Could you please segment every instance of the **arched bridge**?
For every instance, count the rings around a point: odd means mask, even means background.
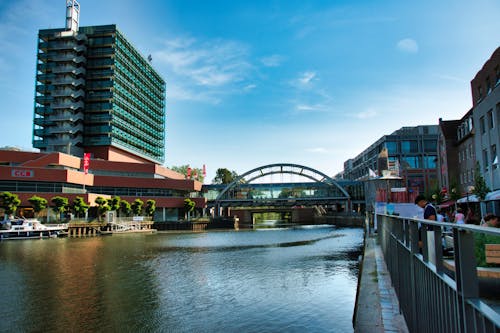
[[[237,177],[234,181],[223,188],[212,203],[216,208],[225,207],[280,207],[303,206],[334,205],[339,204],[349,209],[350,197],[346,190],[333,179],[322,172],[306,166],[296,164],[282,163],[278,163],[258,167],[247,172]],[[297,176],[304,181],[299,182],[258,182],[268,178],[272,178],[274,174],[287,175],[291,178]]]

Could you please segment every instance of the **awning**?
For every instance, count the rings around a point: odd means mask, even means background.
[[[471,194],[469,195],[461,198],[457,200],[457,203],[477,202],[479,202],[479,200],[477,196],[473,194]]]
[[[496,190],[496,191],[489,192],[485,197],[485,200],[500,200],[500,190]]]
[[[440,208],[447,208],[454,205],[455,203],[454,199],[449,201],[443,202],[437,206]]]

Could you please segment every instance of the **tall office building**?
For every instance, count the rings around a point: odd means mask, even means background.
[[[114,161],[163,163],[165,146],[165,80],[151,67],[150,58],[146,59],[132,46],[118,29],[113,25],[79,27],[79,4],[74,0],[67,0],[66,17],[66,27],[58,29],[44,29],[39,31],[33,137],[33,146],[44,152],[61,152],[81,157],[84,152],[92,154],[96,158]]]

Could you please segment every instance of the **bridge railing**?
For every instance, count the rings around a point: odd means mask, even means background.
[[[500,314],[491,308],[480,296],[480,279],[478,278],[475,253],[475,239],[481,234],[500,236],[500,229],[450,223],[444,223],[382,215],[377,215],[379,241],[400,305],[400,309],[406,320],[409,330],[415,332],[498,332],[500,328]],[[446,267],[443,258],[443,231],[453,237],[453,256]],[[498,286],[498,279],[494,285]]]

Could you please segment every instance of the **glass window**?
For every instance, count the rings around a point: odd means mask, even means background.
[[[483,149],[483,163],[484,171],[488,171],[488,164],[489,162],[488,157],[488,153],[487,149]]]
[[[435,140],[424,140],[424,152],[436,152],[437,150],[437,141]]]
[[[430,156],[425,156],[424,159],[424,167],[429,169],[433,168],[437,168],[437,156],[432,156],[432,155]]]
[[[487,114],[488,118],[488,125],[491,130],[492,128],[493,130],[494,126],[493,111],[494,110],[490,109]]]
[[[403,169],[421,168],[420,158],[416,156],[412,156],[410,157],[403,157],[401,158],[401,162]]]
[[[386,144],[386,148],[388,149],[388,153],[391,154],[396,154],[398,151],[397,146],[397,142],[389,141],[387,141]]]
[[[495,170],[498,166],[498,163],[497,148],[496,144],[493,144],[491,147],[491,160],[492,166]]]
[[[485,120],[483,115],[481,118],[480,116],[480,128],[481,134],[484,134],[485,132]]]
[[[415,140],[409,140],[407,141],[402,141],[401,144],[401,149],[403,153],[413,153],[418,152],[418,142]]]

